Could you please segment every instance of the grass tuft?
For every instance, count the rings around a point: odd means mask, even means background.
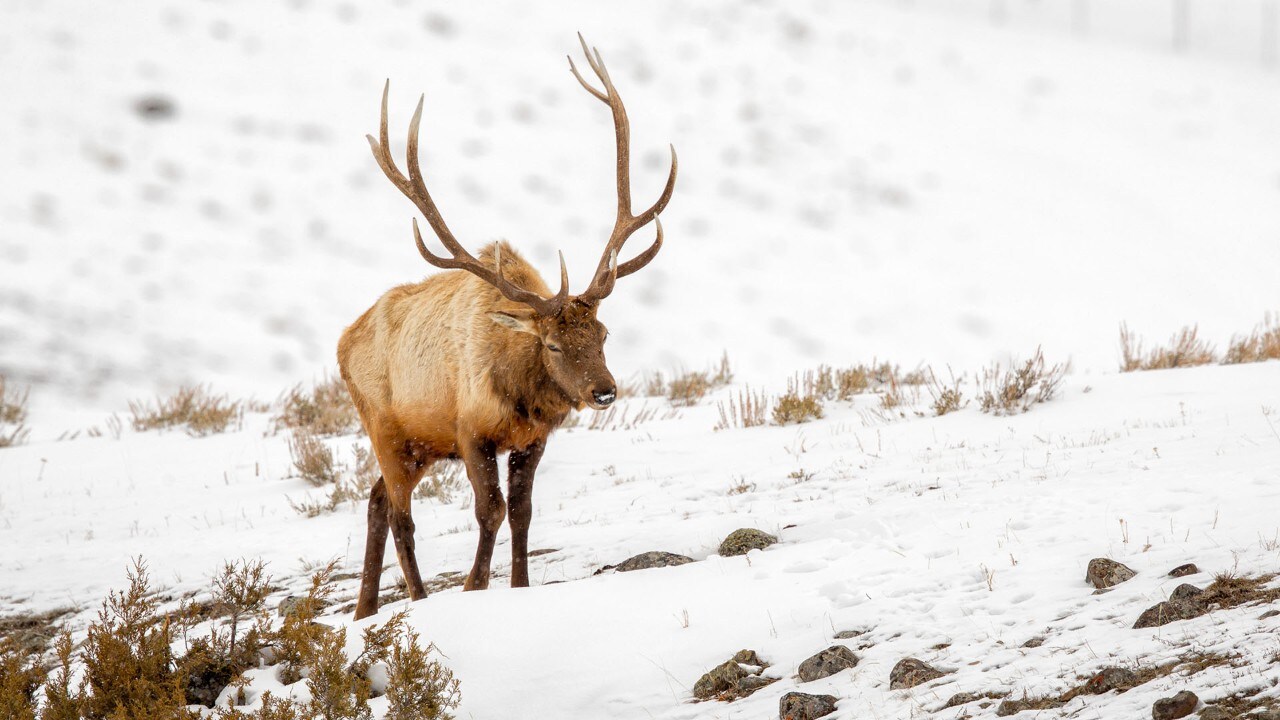
[[[1012,363],[1013,367],[1006,371],[997,363],[984,370],[979,382],[978,402],[982,412],[997,415],[1011,415],[1026,412],[1035,404],[1046,402],[1055,396],[1065,373],[1063,365],[1056,365],[1046,368],[1042,350],[1038,347],[1033,356],[1023,364]]]
[[[773,423],[777,425],[797,424],[806,422],[823,417],[823,405],[821,397],[812,391],[806,391],[803,380],[789,379],[787,391],[776,399],[773,404],[772,417]]]
[[[154,404],[138,401],[130,401],[129,405],[134,429],[139,432],[184,427],[189,434],[196,437],[225,432],[234,422],[238,425],[243,416],[244,409],[239,401],[230,401],[226,395],[213,395],[204,385],[182,387],[170,397],[157,397]]]
[[[1223,364],[1237,364],[1280,359],[1280,314],[1267,313],[1262,321],[1248,336],[1233,336],[1223,360]]]
[[[272,419],[276,430],[305,428],[313,434],[325,437],[350,434],[360,430],[360,420],[345,383],[339,375],[327,374],[308,391],[300,384],[287,391],[280,400],[280,412]]]
[[[1121,371],[1126,372],[1196,366],[1216,362],[1216,355],[1212,346],[1199,338],[1197,326],[1184,327],[1172,336],[1167,346],[1157,346],[1145,352],[1142,339],[1128,329],[1126,324],[1121,324],[1120,337],[1122,357]]]
[[[769,403],[769,399],[763,391],[754,392],[748,386],[735,395],[730,395],[727,399],[727,405],[724,401],[716,403],[719,414],[719,420],[714,429],[718,431],[727,429],[757,427],[765,424]]]
[[[29,434],[29,430],[25,425],[28,415],[29,388],[19,391],[14,387],[10,386],[4,376],[0,374],[0,448],[18,445],[24,443]]]

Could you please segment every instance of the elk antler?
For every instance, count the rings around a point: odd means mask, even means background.
[[[534,292],[515,286],[503,276],[500,245],[495,246],[495,269],[485,266],[459,243],[449,229],[425,186],[418,160],[418,136],[423,104],[421,96],[412,118],[409,129],[407,147],[408,179],[401,173],[390,156],[388,137],[388,80],[383,89],[379,140],[367,135],[375,159],[386,176],[424,215],[440,240],[451,253],[451,257],[437,256],[428,250],[419,231],[416,218],[413,219],[413,233],[419,252],[428,263],[441,268],[466,270],[488,282],[509,300],[529,305],[541,316],[548,317],[558,314],[568,297],[568,276],[563,254],[560,254],[561,288],[553,298],[545,298]]]
[[[637,216],[631,213],[629,143],[629,123],[622,100],[612,82],[598,50],[589,47],[579,32],[579,39],[588,64],[605,88],[603,93],[591,85],[580,75],[570,56],[569,62],[572,73],[587,91],[611,108],[615,126],[617,154],[617,188],[618,204],[615,225],[595,274],[588,288],[578,299],[590,303],[598,302],[610,294],[617,278],[632,274],[647,265],[656,255],[662,246],[663,234],[658,215],[667,205],[672,195],[677,173],[677,158],[673,145],[671,149],[671,170],[664,189],[656,202]],[[650,247],[632,259],[619,265],[618,255],[627,239],[637,230],[653,220],[656,226],[656,239]]]

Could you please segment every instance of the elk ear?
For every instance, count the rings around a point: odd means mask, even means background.
[[[539,334],[533,320],[534,314],[532,310],[522,311],[489,312],[489,317],[497,324],[511,330],[535,335]]]

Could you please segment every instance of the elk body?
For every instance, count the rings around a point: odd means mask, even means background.
[[[366,549],[356,619],[376,613],[383,555],[390,530],[411,600],[426,595],[416,560],[411,495],[430,465],[441,459],[461,459],[473,489],[479,536],[474,562],[463,589],[487,588],[496,534],[507,518],[512,536],[511,586],[528,586],[527,547],[533,479],[548,438],[572,409],[608,407],[618,391],[605,362],[603,345],[608,332],[595,316],[600,302],[611,293],[616,279],[640,270],[654,258],[662,245],[662,227],[657,218],[672,196],[677,170],[674,148],[669,178],[657,202],[638,214],[632,214],[630,194],[629,127],[625,109],[600,56],[583,42],[588,64],[605,88],[601,92],[583,79],[570,59],[570,69],[585,89],[612,109],[617,147],[617,219],[590,285],[581,295],[569,296],[567,270],[560,256],[560,290],[554,294],[530,264],[504,242],[491,244],[474,257],[455,239],[430,196],[419,168],[417,135],[422,109],[421,99],[408,129],[406,179],[388,154],[387,91],[384,87],[379,140],[369,137],[376,161],[391,182],[416,205],[450,255],[438,256],[426,247],[414,219],[413,233],[419,252],[428,263],[451,271],[390,290],[343,333],[338,346],[339,365],[382,471],[369,496]],[[657,239],[633,260],[618,264],[618,255],[628,237],[652,220]],[[508,484],[505,500],[500,486],[498,457],[507,452]]]

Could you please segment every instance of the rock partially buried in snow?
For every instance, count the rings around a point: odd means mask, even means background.
[[[754,549],[763,549],[777,542],[777,537],[759,530],[751,528],[741,528],[730,533],[719,546],[718,553],[724,557],[742,555]]]
[[[640,554],[629,558],[616,566],[616,572],[626,572],[645,569],[677,566],[693,562],[692,558],[672,553],[660,551],[653,551]]]
[[[812,656],[801,663],[798,670],[799,679],[803,682],[808,682],[827,677],[844,670],[855,667],[859,663],[859,658],[845,646],[837,645],[828,648]]]
[[[728,660],[705,674],[695,683],[693,690],[694,696],[700,699],[710,699],[734,689],[740,679],[747,677],[750,673],[733,660]]]
[[[890,689],[894,690],[911,688],[926,682],[942,677],[945,673],[916,658],[905,658],[896,663],[890,673]]]
[[[1137,676],[1133,671],[1118,667],[1106,667],[1090,679],[1084,687],[1085,692],[1092,694],[1102,694],[1114,690],[1126,690],[1138,684]]]
[[[776,682],[778,678],[764,677],[760,674],[768,664],[761,659],[755,651],[744,649],[735,654],[732,658],[703,675],[695,684],[693,693],[698,699],[707,700],[715,698],[728,701],[748,696],[763,687]]]
[[[1193,563],[1187,563],[1171,569],[1167,576],[1178,578],[1200,573],[1198,566]]]
[[[779,720],[812,720],[829,715],[836,710],[837,697],[829,695],[814,695],[796,692],[789,692],[779,700]]]
[[[1208,605],[1200,598],[1204,591],[1189,584],[1181,584],[1171,594],[1169,600],[1158,603],[1142,613],[1134,624],[1135,629],[1161,626],[1179,620],[1195,618],[1208,613]]]
[[[1229,712],[1217,706],[1209,706],[1200,712],[1198,716],[1200,720],[1235,720],[1235,716]]]
[[[1132,569],[1118,562],[1105,558],[1093,558],[1088,565],[1085,579],[1098,589],[1108,588],[1133,578],[1137,574]]]
[[[1018,700],[1004,700],[998,706],[995,714],[999,717],[1004,717],[1016,714],[1025,710],[1035,710],[1057,708],[1063,705],[1062,701],[1052,700],[1045,700],[1039,701],[1025,698]]]
[[[1159,699],[1152,705],[1152,720],[1176,720],[1190,715],[1199,703],[1199,698],[1193,693],[1189,691],[1181,691],[1172,697]]]

